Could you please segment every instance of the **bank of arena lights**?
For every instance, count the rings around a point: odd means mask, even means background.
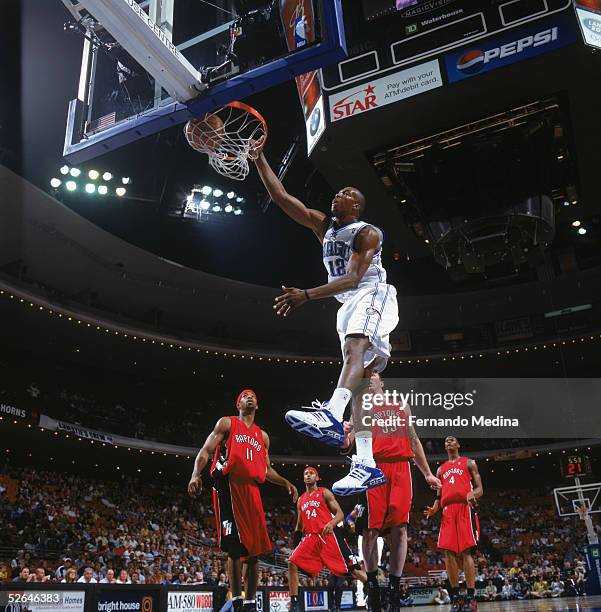
[[[109,171],[101,171],[93,168],[85,171],[80,168],[63,165],[58,171],[65,179],[54,177],[50,179],[50,186],[56,193],[62,189],[71,192],[81,190],[90,195],[98,194],[101,195],[107,195],[111,194],[120,197],[124,197],[127,193],[126,185],[131,185],[132,182],[130,177],[122,177],[117,180],[119,186],[111,186],[110,183],[115,180],[114,174]],[[86,178],[81,184],[71,179],[81,178]]]
[[[184,210],[183,214],[184,218],[192,218],[200,221],[205,220],[204,216],[211,214],[223,214],[227,215],[231,214],[238,216],[243,214],[242,207],[234,205],[234,201],[238,204],[242,204],[245,202],[244,198],[232,191],[226,193],[221,189],[207,185],[197,185],[192,188],[184,203]]]

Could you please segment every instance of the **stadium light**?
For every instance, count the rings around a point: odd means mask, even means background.
[[[219,189],[214,189],[213,191],[213,195],[218,198],[222,196],[223,195],[223,191]]]
[[[96,180],[99,178],[100,174],[97,170],[90,170],[88,173],[89,178],[92,180]]]
[[[74,181],[70,180],[65,183],[65,186],[68,191],[75,191],[77,188],[77,183]]]
[[[95,193],[96,189],[96,187],[95,185],[91,183],[87,183],[85,186],[85,191],[90,194],[91,194]]]
[[[99,185],[98,188],[98,193],[101,195],[106,195],[108,192],[108,187],[105,185]]]
[[[206,186],[206,185],[202,187],[200,191],[204,196],[208,196],[211,195],[212,191],[212,189],[210,186]]]
[[[242,203],[244,202],[244,198],[243,198],[239,196],[236,198],[236,202],[238,203]]]
[[[578,220],[576,220],[571,223],[572,227],[577,228],[581,226],[581,222]]]
[[[127,185],[131,183],[131,179],[128,177],[123,177],[121,180],[123,185]]]
[[[220,205],[216,203],[215,204],[212,209],[215,212],[221,212],[222,209]]]
[[[587,232],[586,228],[582,227],[579,227],[578,232],[578,234],[583,235],[585,235]]]
[[[104,181],[108,181],[112,180],[113,176],[110,172],[104,172],[102,176],[102,177]]]
[[[81,170],[78,168],[71,168],[69,172],[70,172],[71,176],[75,177],[75,178],[80,176],[81,174]]]
[[[224,209],[226,213],[230,213],[234,210],[232,205],[231,204],[227,204]]]
[[[237,208],[234,212],[235,215],[240,215],[242,214],[242,210],[239,208]]]
[[[203,199],[200,203],[200,206],[201,210],[208,210],[210,207],[210,203],[206,200]]]
[[[56,178],[52,178],[50,182],[51,187],[56,189],[57,188],[62,184],[62,181],[60,179]]]
[[[65,165],[60,168],[60,172],[62,175],[66,175],[69,174],[69,166]]]
[[[227,198],[229,199],[233,199],[235,197],[235,193],[232,191],[231,191],[227,193]]]
[[[126,189],[123,187],[117,187],[116,190],[116,195],[120,197],[123,197],[126,193]]]

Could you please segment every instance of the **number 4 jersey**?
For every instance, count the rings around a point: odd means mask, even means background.
[[[230,432],[224,446],[215,455],[211,469],[211,473],[218,469],[224,475],[229,475],[231,479],[241,483],[246,482],[264,483],[266,476],[266,451],[261,428],[254,423],[249,427],[236,416],[232,416]]]
[[[469,459],[466,457],[458,457],[457,459],[444,462],[439,469],[439,474],[442,485],[441,498],[441,506],[444,507],[452,503],[467,503],[466,498],[469,492],[473,489],[471,475],[467,466]]]

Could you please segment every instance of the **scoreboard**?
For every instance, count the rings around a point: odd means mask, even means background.
[[[477,47],[477,40],[492,38],[554,15],[572,10],[572,0],[419,0],[415,2],[404,0],[364,0],[362,13],[355,18],[362,23],[361,27],[348,28],[349,57],[341,62],[322,69],[323,88],[328,92],[334,92],[398,70],[403,67],[441,55],[469,44]]]
[[[592,472],[591,463],[588,456],[573,452],[562,456],[560,464],[562,476],[565,478],[569,479],[591,475]]]

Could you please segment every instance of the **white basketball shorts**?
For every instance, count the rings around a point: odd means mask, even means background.
[[[345,340],[348,335],[360,335],[368,337],[371,345],[365,354],[364,364],[366,368],[373,364],[375,372],[382,372],[385,368],[390,357],[390,348],[389,335],[396,327],[399,321],[397,300],[395,287],[385,283],[376,283],[367,287],[361,287],[339,308],[337,316],[337,329],[343,352]]]

